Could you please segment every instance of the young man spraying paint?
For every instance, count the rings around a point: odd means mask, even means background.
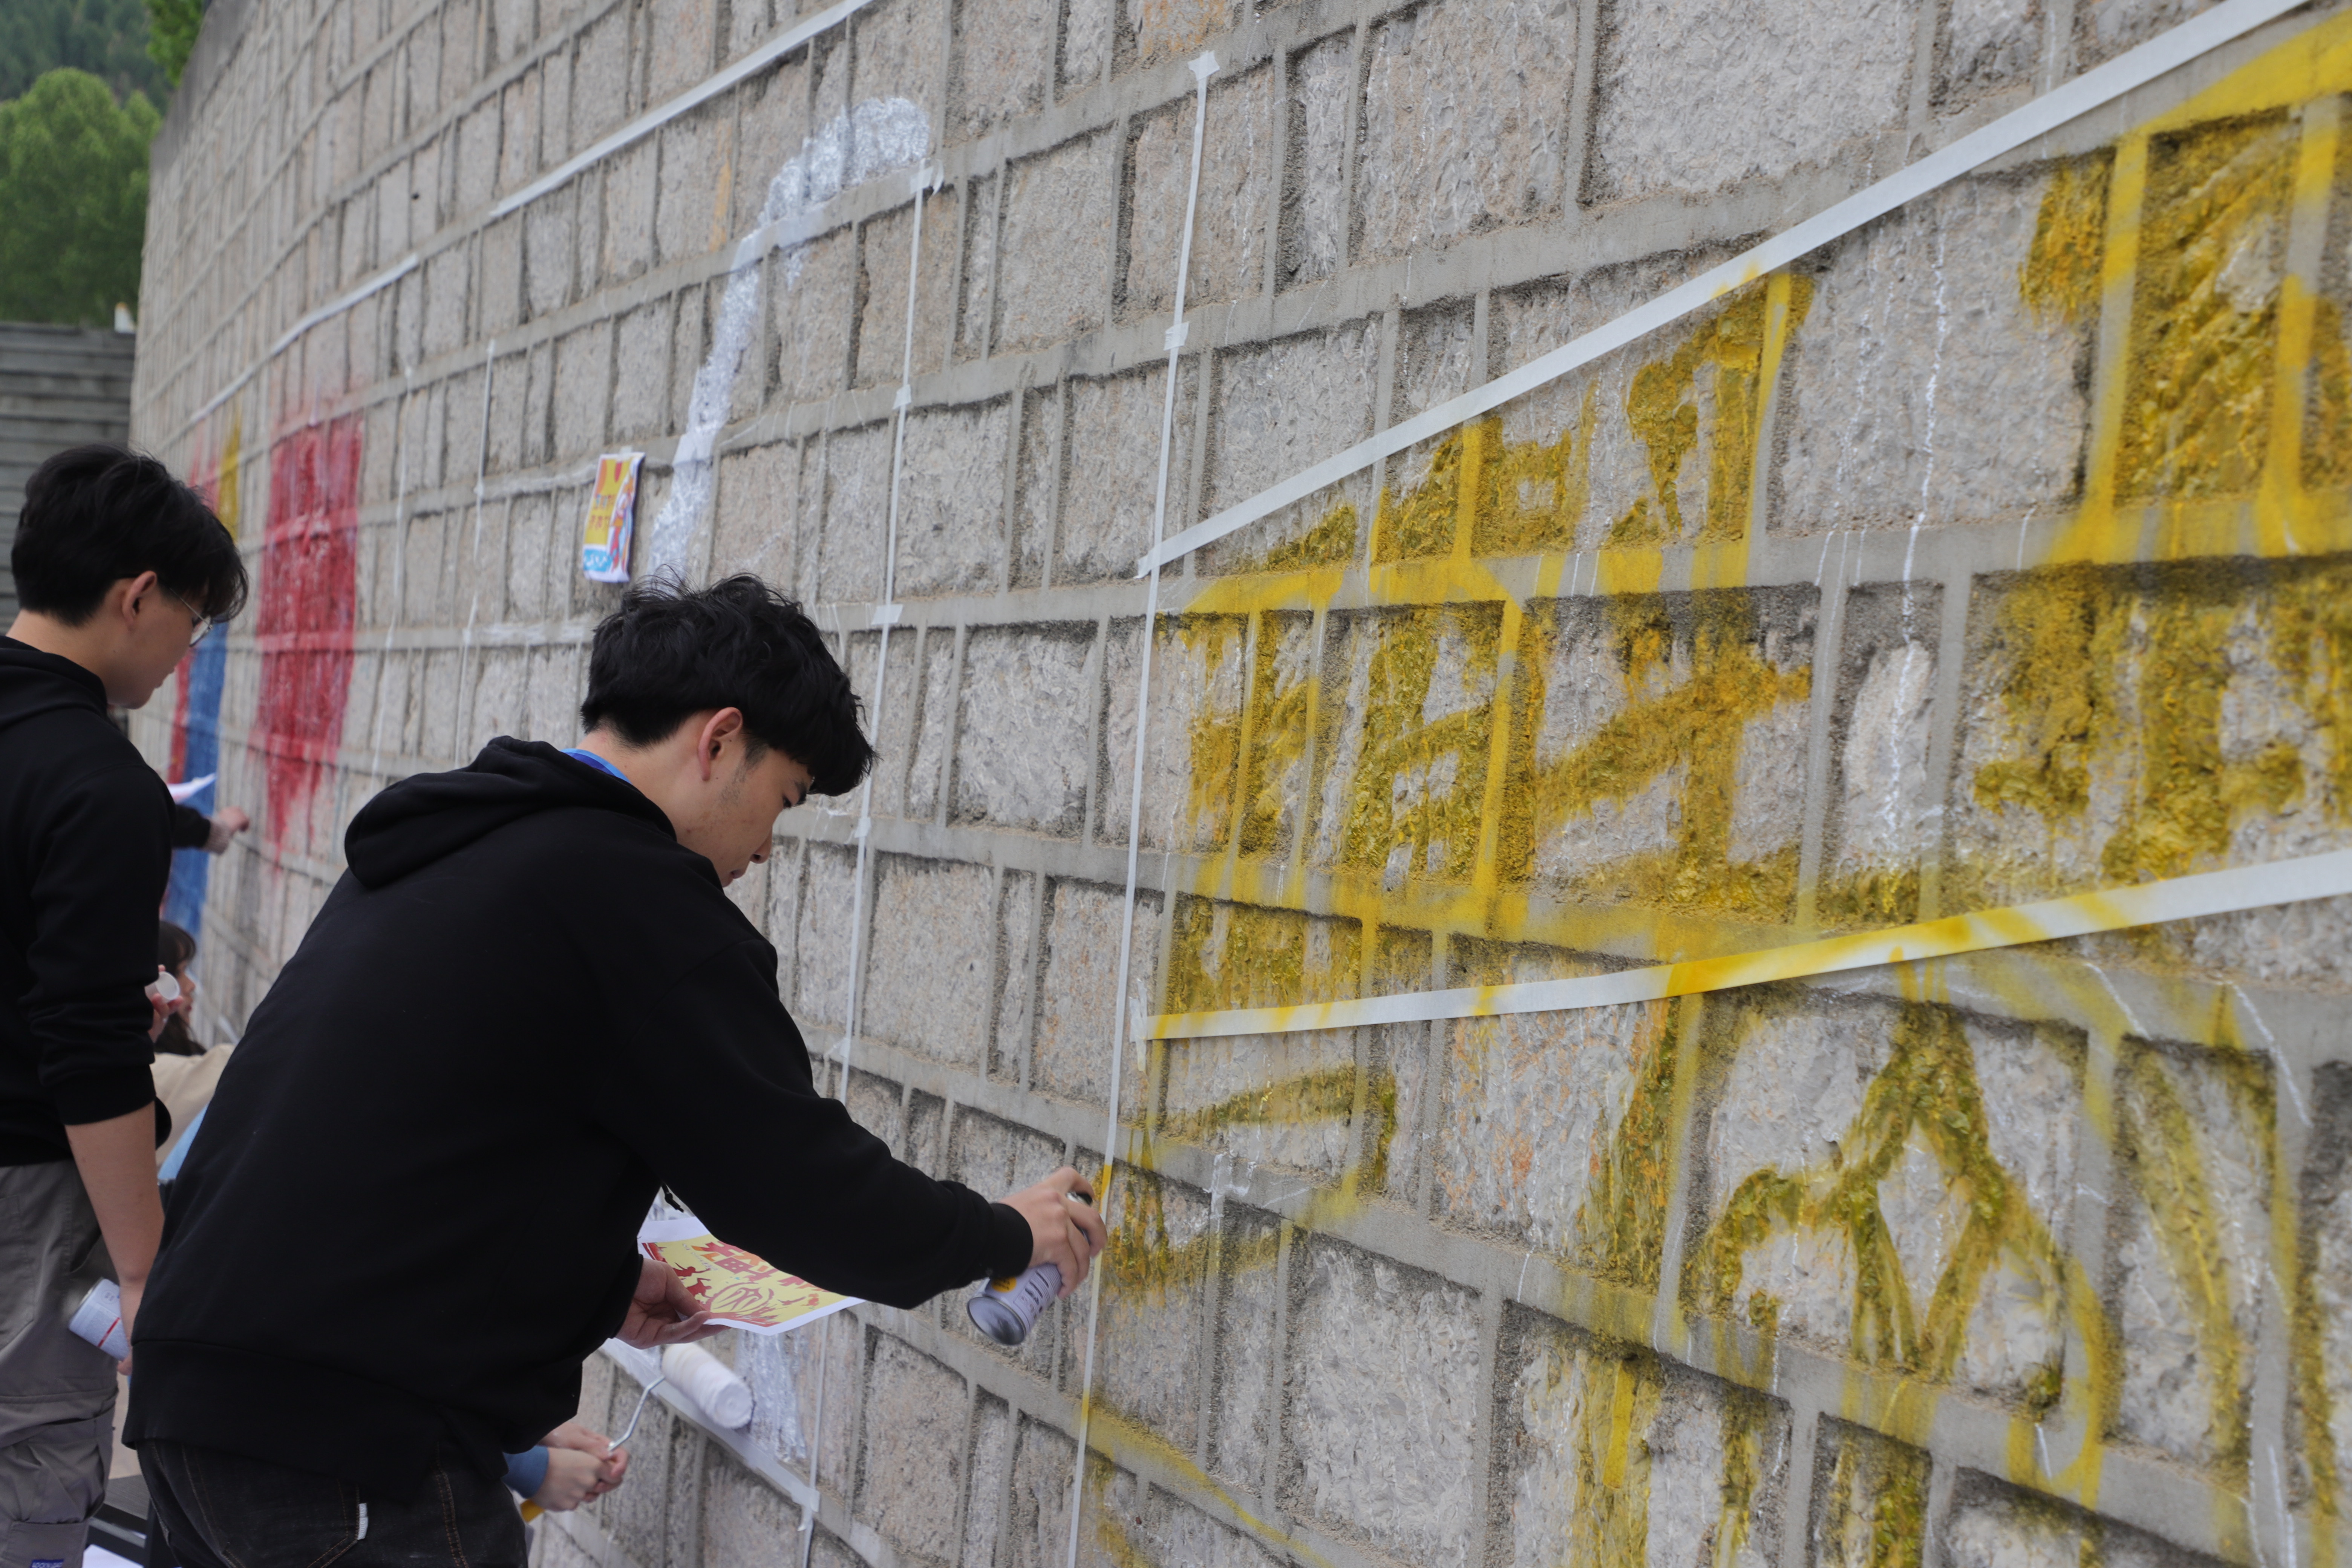
[[[777,816],[809,794],[849,791],[872,760],[848,683],[805,616],[753,577],[735,577],[697,593],[636,587],[594,634],[580,750],[495,739],[467,768],[394,784],[358,813],[345,842],[350,867],[249,1025],[174,1188],[166,1237],[134,1341],[139,1367],[128,1427],[169,1536],[187,1567],[520,1562],[523,1532],[500,1480],[505,1460],[575,1412],[582,1362],[608,1336],[646,1346],[702,1337],[709,1325],[676,1281],[635,1251],[634,1235],[658,1185],[668,1184],[719,1237],[827,1288],[904,1307],[978,1278],[1053,1260],[1075,1286],[1106,1236],[1068,1168],[999,1204],[913,1171],[814,1088],[807,1049],[777,995],[775,952],[721,890],[768,853]]]
[[[0,644],[0,1565],[78,1562],[106,1482],[117,1382],[113,1359],[68,1331],[66,1297],[106,1274],[120,1281],[124,1327],[133,1325],[163,1222],[153,1177],[159,1127],[149,1041],[163,1020],[142,991],[156,979],[156,908],[165,890],[173,847],[226,842],[245,822],[241,812],[209,820],[174,808],[160,778],[108,718],[108,704],[141,707],[214,621],[236,613],[247,585],[234,540],[200,498],[152,458],[95,445],[57,454],[30,476],[11,556],[22,609]]]

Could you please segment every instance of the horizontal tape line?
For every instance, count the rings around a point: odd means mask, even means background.
[[[1137,561],[1138,578],[1412,446],[1477,416],[1597,360],[2009,152],[2013,151],[2304,4],[2305,0],[2230,0],[2029,103],[1689,281],[1498,378],[1327,458],[1175,535]]]
[[[286,330],[257,361],[199,408],[182,426],[182,434],[214,412],[257,375],[261,368],[309,331],[404,278],[420,265],[420,256],[413,251],[400,261],[337,299],[309,312]]]
[[[824,31],[848,18],[873,0],[845,0],[803,21],[698,86],[636,118],[553,170],[495,204],[488,216],[494,221],[555,190],[590,166],[729,89]]]
[[[1929,959],[2352,893],[2352,848],[2326,854],[2179,878],[1717,958],[1654,965],[1593,976],[1483,987],[1469,987],[1290,1006],[1159,1015],[1145,1021],[1147,1038],[1177,1039],[1278,1033],[1567,1010],[1659,1000],[1766,983]]]

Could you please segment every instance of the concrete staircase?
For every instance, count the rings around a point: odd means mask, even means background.
[[[62,447],[94,440],[122,442],[128,439],[135,338],[112,331],[41,324],[0,322],[0,541],[12,541],[26,480],[41,461]],[[0,630],[4,630],[17,610],[13,578],[0,550]]]

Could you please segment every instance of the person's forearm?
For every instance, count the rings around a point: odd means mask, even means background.
[[[120,1283],[129,1288],[144,1284],[162,1238],[163,1212],[156,1183],[154,1153],[155,1113],[152,1103],[134,1111],[99,1122],[67,1126],[66,1131],[79,1173],[92,1205]]]

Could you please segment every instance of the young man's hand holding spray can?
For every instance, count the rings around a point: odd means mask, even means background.
[[[1083,1281],[1085,1268],[1108,1242],[1102,1223],[1091,1207],[1092,1192],[1073,1171],[1070,1189],[1062,1198],[1073,1254],[1081,1266],[1068,1280],[1055,1262],[1041,1260],[1018,1276],[987,1280],[966,1305],[974,1325],[992,1341],[1010,1348],[1024,1343],[1046,1305],[1072,1291]],[[1032,1215],[1033,1227],[1041,1216]]]

